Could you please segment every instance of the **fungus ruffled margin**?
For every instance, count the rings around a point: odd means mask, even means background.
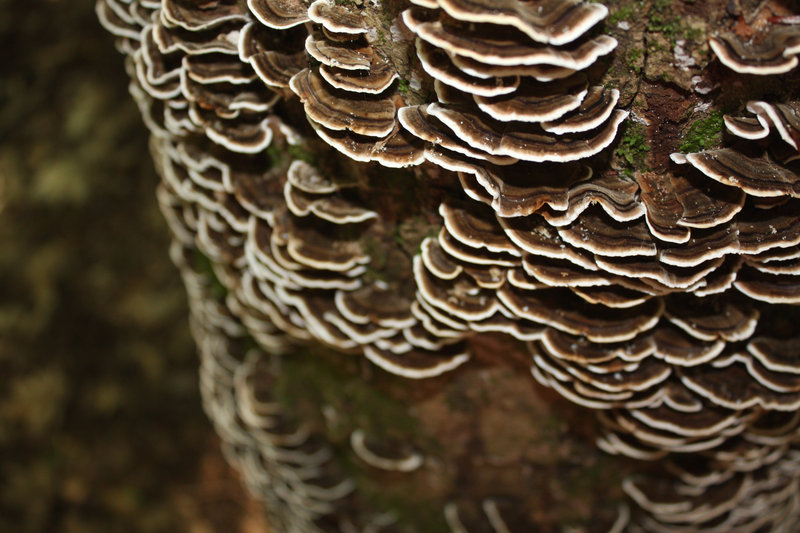
[[[238,416],[256,441],[243,435],[229,409],[268,410],[240,391],[238,407],[229,403],[219,379],[238,364],[226,357],[227,338],[249,333],[266,350],[280,350],[290,338],[317,340],[344,351],[356,351],[391,373],[415,379],[433,378],[466,364],[470,354],[465,340],[476,333],[504,333],[530,344],[534,378],[579,404],[598,409],[606,432],[598,443],[604,451],[644,459],[700,453],[708,473],[676,468],[676,480],[628,480],[623,487],[638,507],[628,518],[643,529],[710,526],[718,529],[788,523],[798,515],[793,434],[798,421],[773,414],[796,410],[800,393],[795,368],[786,363],[784,340],[756,324],[764,303],[798,303],[797,252],[796,105],[755,101],[747,106],[754,117],[726,117],[727,130],[751,144],[675,156],[675,175],[640,173],[632,179],[595,175],[578,162],[602,152],[612,141],[627,112],[615,109],[618,92],[588,83],[582,72],[617,46],[613,38],[592,31],[608,11],[601,4],[564,0],[542,0],[542,11],[515,0],[488,5],[457,0],[419,0],[401,14],[416,39],[416,58],[434,90],[435,101],[406,106],[395,83],[399,76],[363,20],[344,5],[325,0],[307,6],[294,0],[222,1],[202,10],[178,0],[148,2],[100,0],[97,15],[131,58],[132,90],[154,135],[153,147],[164,182],[158,196],[179,242],[173,254],[187,281],[204,361],[204,394],[210,411],[227,441],[260,450],[238,458],[252,486],[274,476],[270,508],[288,506],[290,531],[314,531],[316,518],[333,512],[352,487],[346,481],[328,488],[295,479],[292,463],[326,456],[322,453],[297,454],[309,434],[282,419],[247,411]],[[361,295],[385,293],[392,285],[364,278],[372,259],[362,243],[383,217],[367,198],[335,188],[309,191],[295,185],[298,160],[262,167],[267,147],[283,151],[301,138],[275,110],[281,99],[300,99],[319,139],[352,160],[396,167],[424,165],[459,173],[459,183],[474,205],[444,200],[440,211],[445,223],[436,239],[428,238],[413,261],[416,295],[394,297],[388,308]],[[745,43],[730,33],[710,38],[720,62],[738,72],[765,75],[789,72],[798,62],[796,28],[776,27],[758,44]],[[211,259],[217,277],[229,291],[225,302],[213,302],[186,257],[195,246]],[[710,294],[736,294],[729,308],[711,310],[699,320],[692,305]],[[506,527],[493,500],[483,500],[482,510],[491,528]],[[696,493],[702,487],[712,500],[658,501],[659,496]],[[563,183],[524,183],[523,174],[571,176]],[[289,50],[273,46],[292,31]],[[759,514],[754,502],[769,502],[770,512]],[[449,523],[460,521],[450,505],[445,510]],[[309,66],[305,53],[322,63]],[[724,464],[733,474],[716,474]]]

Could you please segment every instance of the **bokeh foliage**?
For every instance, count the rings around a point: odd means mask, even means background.
[[[114,50],[113,40],[96,22],[93,0],[0,0],[0,40],[4,49],[0,75],[0,532],[177,532],[215,529],[233,531],[242,513],[242,489],[222,461],[213,430],[202,412],[197,386],[197,360],[188,331],[185,297],[177,272],[168,260],[168,232],[156,205],[154,190],[157,180],[147,149],[147,136],[137,109],[128,95],[122,56]]]

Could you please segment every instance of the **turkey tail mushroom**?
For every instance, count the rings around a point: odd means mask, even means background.
[[[445,530],[509,532],[565,528],[576,517],[605,531],[790,531],[800,518],[797,493],[800,386],[795,319],[800,296],[800,182],[798,175],[800,108],[795,101],[752,100],[722,118],[728,133],[715,146],[674,154],[677,117],[661,140],[659,124],[642,128],[656,149],[647,168],[621,169],[630,136],[617,140],[626,121],[667,112],[655,105],[645,111],[608,67],[633,48],[628,34],[615,60],[616,30],[599,27],[610,11],[600,3],[575,0],[411,0],[407,2],[260,0],[214,2],[98,0],[97,16],[127,56],[132,91],[152,136],[152,153],[162,180],[157,197],[176,241],[171,252],[186,284],[199,351],[203,402],[245,482],[269,508],[277,532]],[[785,75],[795,68],[800,48],[798,27],[759,21],[756,36],[746,40],[747,28],[722,29],[708,44],[725,68],[708,69],[709,75]],[[570,485],[591,484],[586,509],[573,506]],[[619,472],[615,486],[595,486],[585,471]],[[395,485],[409,493],[414,512],[403,514]],[[681,7],[687,13],[722,11],[711,4]],[[635,84],[646,101],[655,85],[648,70],[649,81]],[[751,99],[765,92],[742,77]],[[648,39],[668,33],[647,25]]]

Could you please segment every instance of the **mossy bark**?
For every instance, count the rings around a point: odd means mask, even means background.
[[[658,471],[660,465],[604,455],[593,445],[598,429],[593,413],[536,384],[529,373],[530,357],[523,344],[494,335],[472,340],[472,362],[440,378],[416,381],[390,376],[357,355],[341,355],[310,345],[280,356],[279,395],[289,412],[308,422],[339,451],[341,467],[355,479],[366,504],[396,512],[399,531],[446,531],[443,510],[448,501],[462,504],[468,515],[477,515],[482,501],[497,500],[514,509],[505,517],[512,532],[535,526],[537,531],[600,531],[614,521],[618,504],[624,501],[619,482],[633,472]],[[620,107],[631,110],[631,120],[621,131],[609,157],[601,161],[600,171],[634,175],[647,172],[667,173],[670,153],[719,147],[723,142],[722,113],[741,111],[749,96],[769,94],[780,100],[796,91],[797,76],[789,76],[770,85],[759,79],[734,75],[715,61],[707,43],[709,33],[732,25],[756,12],[762,2],[742,1],[739,13],[722,0],[608,0],[610,15],[599,30],[617,38],[620,46],[591,69],[590,77],[621,91]],[[401,184],[379,211],[398,215],[389,218],[382,236],[368,241],[374,278],[382,279],[382,269],[399,265],[392,258],[399,247],[412,256],[422,235],[437,227],[435,208],[439,198],[421,184],[437,183],[409,172],[390,181],[355,170],[365,198],[383,197],[387,183]],[[347,439],[354,429],[364,429],[375,441],[409,446],[426,456],[425,468],[410,474],[380,472],[354,458]],[[379,40],[382,52],[393,60],[404,79],[403,99],[410,104],[426,100],[429,87],[408,88],[408,80],[416,78],[410,42]],[[386,34],[399,10],[393,2],[379,9],[357,2]],[[416,237],[405,238],[405,227]]]

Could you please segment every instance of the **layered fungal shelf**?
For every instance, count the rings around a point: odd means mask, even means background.
[[[695,83],[709,108],[726,99],[723,142],[699,151],[674,151],[663,165],[620,166],[619,129],[646,123],[650,139],[659,143],[657,126],[638,115],[609,70],[617,45],[605,5],[574,0],[207,0],[99,0],[97,14],[127,57],[132,93],[152,134],[152,152],[163,180],[157,195],[176,239],[172,252],[190,293],[206,408],[250,489],[267,503],[277,531],[656,531],[792,531],[800,516],[800,340],[797,329],[800,290],[800,176],[797,172],[800,106],[793,97],[800,36],[794,16],[764,2],[746,30],[720,6],[706,8],[719,32],[708,36],[710,87]],[[736,82],[751,99],[735,100]]]

